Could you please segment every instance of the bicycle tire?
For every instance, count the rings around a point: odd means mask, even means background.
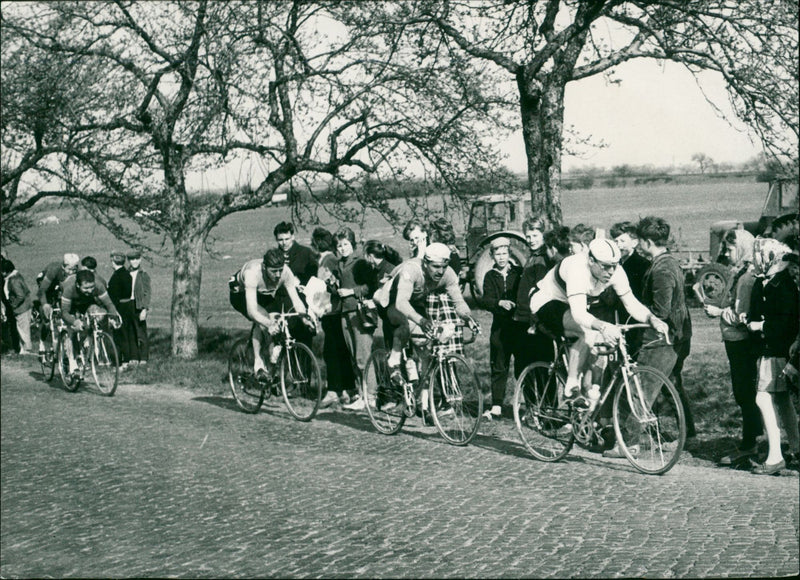
[[[387,359],[389,353],[383,349],[373,351],[367,361],[362,377],[362,396],[369,419],[377,431],[386,435],[393,435],[400,431],[406,420],[406,416],[403,412],[403,397],[392,384],[389,375]],[[389,408],[390,403],[395,406]]]
[[[284,346],[279,361],[281,389],[287,409],[294,418],[302,422],[310,421],[318,411],[322,396],[322,382],[320,369],[313,352],[304,343],[295,342],[289,347]]]
[[[563,392],[563,386],[566,380],[564,371],[557,371],[550,362],[533,362],[524,369],[516,382],[513,398],[513,414],[518,433],[526,449],[537,459],[547,462],[555,462],[566,456],[573,446],[575,440],[569,408],[559,405],[559,394]]]
[[[66,341],[71,339],[67,331],[62,331],[59,336],[56,347],[54,360],[56,361],[64,389],[70,392],[75,392],[79,386],[80,380],[71,376],[69,369],[69,359],[66,350]]]
[[[483,395],[480,383],[474,367],[463,355],[451,353],[446,355],[442,363],[435,366],[429,377],[429,408],[434,424],[442,437],[450,444],[458,446],[467,445],[479,431],[483,410]]]
[[[117,350],[114,342],[111,336],[105,332],[99,331],[91,342],[91,368],[94,381],[101,393],[106,396],[113,396],[118,385],[119,371],[119,362]]]
[[[683,407],[676,389],[666,375],[654,368],[646,366],[638,366],[630,371],[629,381],[631,386],[638,385],[645,397],[654,402],[648,405],[638,394],[639,390],[635,388],[629,389],[622,381],[621,375],[617,375],[617,385],[613,406],[613,422],[618,445],[623,454],[632,465],[642,473],[656,475],[666,473],[677,463],[686,440],[686,425]],[[629,391],[631,397],[626,396]]]
[[[249,338],[243,338],[234,343],[228,358],[228,379],[231,392],[239,408],[247,414],[256,414],[262,406],[265,396],[265,390],[256,380],[253,372],[254,364],[254,356],[251,342]]]

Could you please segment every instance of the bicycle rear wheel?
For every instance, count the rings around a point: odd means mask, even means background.
[[[280,367],[281,386],[283,397],[289,412],[294,418],[300,421],[310,421],[315,415],[320,405],[322,394],[322,382],[320,370],[315,357],[312,352],[305,344],[295,341],[292,345],[283,349],[279,363]]]
[[[112,396],[117,388],[118,382],[118,357],[116,347],[113,340],[110,335],[104,332],[97,332],[96,336],[91,345],[92,350],[91,355],[91,368],[94,380],[101,393],[106,396]]]
[[[258,412],[265,398],[265,389],[256,379],[254,375],[254,357],[251,340],[246,338],[236,342],[232,348],[228,360],[228,378],[231,391],[236,402],[240,409],[247,413],[253,414]]]
[[[73,377],[70,373],[69,364],[69,359],[66,350],[66,343],[70,338],[68,332],[63,330],[59,335],[56,346],[54,359],[55,363],[58,367],[60,376],[65,389],[70,392],[74,392],[78,389],[80,381],[77,377]]]
[[[615,431],[620,450],[634,467],[645,474],[663,474],[673,467],[678,461],[686,439],[686,426],[683,407],[676,389],[665,375],[656,369],[645,366],[638,366],[629,372],[629,387],[622,383],[616,390],[613,408],[613,418]],[[616,379],[621,382],[622,377]]]
[[[395,388],[390,379],[387,360],[389,353],[381,348],[372,352],[365,366],[362,378],[362,395],[367,413],[372,424],[378,432],[388,435],[397,433],[402,427],[406,419],[403,409],[403,395]]]
[[[448,443],[461,446],[469,443],[475,436],[479,428],[483,411],[483,395],[476,371],[471,363],[462,355],[453,353],[447,355],[440,365],[436,365],[429,378],[429,409],[435,425],[441,435]]]
[[[543,461],[552,462],[559,460],[568,454],[574,443],[574,436],[569,409],[565,406],[559,407],[559,392],[563,392],[563,386],[566,379],[562,372],[556,371],[550,363],[535,362],[525,368],[516,382],[513,400],[513,410],[516,427],[523,443],[529,452],[536,458]]]

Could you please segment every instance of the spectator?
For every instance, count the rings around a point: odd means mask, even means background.
[[[132,292],[131,297],[134,302],[133,331],[130,337],[134,340],[130,345],[131,359],[129,365],[145,365],[149,357],[149,341],[147,329],[147,316],[151,298],[151,283],[149,274],[141,269],[141,251],[133,249],[129,251],[127,255],[132,283]]]
[[[284,254],[284,260],[293,274],[299,279],[301,285],[305,285],[311,277],[318,273],[318,259],[313,250],[296,242],[295,237],[295,230],[292,223],[283,221],[276,225],[274,229],[274,235],[278,246]],[[293,325],[293,337],[310,348],[312,347],[313,335],[313,330],[304,324]]]
[[[633,293],[636,298],[641,301],[643,281],[645,275],[650,266],[649,260],[636,251],[640,243],[636,230],[636,225],[629,221],[617,222],[611,227],[609,232],[619,248],[622,255],[621,264],[627,275]]]
[[[19,348],[19,336],[16,327],[16,322],[13,315],[11,306],[4,292],[0,293],[0,330],[3,334],[0,338],[0,349],[4,352],[11,351],[18,352]],[[0,285],[4,286],[4,276],[0,270]],[[0,263],[5,262],[5,253],[0,259]]]
[[[114,251],[110,253],[114,271],[108,280],[107,289],[110,299],[117,309],[121,318],[121,326],[114,330],[114,339],[119,351],[120,359],[120,369],[125,370],[130,366],[132,350],[131,346],[135,341],[135,302],[133,298],[133,281],[130,271],[125,267],[126,257],[124,253],[119,251]]]
[[[589,243],[595,238],[596,233],[595,229],[583,223],[579,223],[569,230],[569,237],[571,248],[571,253],[576,254],[582,252],[588,252]]]
[[[509,365],[517,339],[513,317],[522,268],[509,262],[510,254],[510,242],[508,238],[500,237],[491,240],[490,249],[494,263],[492,268],[487,272],[483,282],[483,292],[485,308],[493,314],[490,336],[490,356],[492,407],[483,414],[487,419],[498,418],[502,415],[502,406],[504,401],[509,371]]]
[[[324,335],[323,354],[327,372],[327,392],[323,400],[323,406],[329,406],[343,399],[343,393],[355,388],[355,377],[350,359],[350,352],[344,337],[341,309],[341,301],[338,296],[339,278],[339,261],[334,253],[336,242],[332,233],[325,228],[319,227],[312,232],[312,247],[319,255],[319,264],[317,277],[325,282],[331,297],[331,310],[321,316],[321,327]]]
[[[409,246],[411,257],[421,257],[424,250],[429,242],[428,238],[428,234],[424,226],[421,222],[414,220],[410,220],[403,229],[403,238],[409,242]]]
[[[763,431],[760,412],[756,404],[757,364],[757,343],[748,331],[741,319],[746,318],[749,310],[751,294],[755,278],[752,264],[754,236],[742,228],[729,231],[722,242],[733,274],[727,303],[722,308],[709,304],[703,307],[709,317],[719,317],[721,333],[729,363],[732,390],[735,401],[742,411],[742,438],[736,450],[720,459],[720,465],[736,465],[757,454],[757,438]]]
[[[787,363],[792,345],[798,335],[799,320],[798,289],[782,257],[791,251],[788,246],[772,239],[757,238],[754,244],[754,262],[757,279],[753,287],[747,326],[750,331],[758,334],[760,340],[756,402],[761,412],[768,441],[768,454],[764,462],[756,466],[752,472],[759,474],[774,474],[787,466],[780,445],[780,423],[786,431],[789,444],[789,452],[785,458],[797,462],[800,451],[800,433],[798,429],[798,419],[787,388],[786,377],[781,374]]]
[[[641,350],[638,357],[638,362],[658,369],[671,378],[679,394],[684,407],[688,437],[695,437],[696,431],[693,416],[687,395],[684,390],[681,376],[683,364],[689,353],[692,333],[691,320],[685,300],[685,278],[679,263],[667,249],[670,231],[670,225],[662,218],[650,216],[642,219],[637,226],[637,234],[640,240],[639,245],[643,253],[651,258],[652,262],[643,280],[641,302],[651,310],[654,316],[667,322],[672,335],[673,345],[662,344],[651,348]],[[642,338],[643,344],[657,340],[659,336],[652,329],[645,329]]]
[[[368,284],[357,284],[354,275],[354,268],[361,258],[355,254],[355,234],[349,227],[342,227],[335,235],[339,260],[340,284],[338,291],[338,295],[341,300],[342,326],[345,340],[349,350],[354,375],[359,381],[371,351],[375,327],[366,325],[364,320],[359,316],[359,303],[368,295]],[[349,393],[344,391],[340,400],[341,404],[349,404],[356,394],[355,389],[351,389]]]
[[[570,239],[570,229],[565,226],[558,226],[545,232],[543,237],[546,251],[546,255],[552,267],[556,265],[567,256],[572,253],[572,245]]]
[[[300,284],[303,285],[307,283],[309,278],[317,274],[318,268],[318,260],[311,248],[302,245],[297,242],[295,238],[295,230],[292,222],[281,222],[274,227],[274,235],[279,248],[283,251],[285,262],[289,267],[293,274],[300,280]]]
[[[518,377],[527,365],[535,361],[544,361],[552,359],[552,340],[542,333],[528,333],[531,323],[530,297],[539,281],[544,277],[550,268],[551,263],[547,256],[547,248],[545,244],[544,223],[541,219],[530,217],[523,222],[522,229],[531,251],[530,256],[521,273],[515,301],[515,306],[513,314],[515,342],[514,357],[515,376]]]
[[[437,242],[447,245],[451,251],[451,255],[449,265],[461,280],[462,263],[456,243],[456,236],[452,225],[445,217],[440,217],[430,222],[428,231],[430,232],[429,240],[431,244]]]
[[[8,322],[15,320],[15,325],[19,339],[19,354],[26,355],[32,353],[31,335],[30,331],[31,321],[32,296],[22,276],[11,261],[6,259],[2,261],[3,289],[3,294],[10,309],[6,314]]]

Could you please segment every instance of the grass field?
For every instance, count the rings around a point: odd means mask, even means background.
[[[243,335],[248,327],[245,320],[229,307],[227,280],[245,261],[261,255],[266,248],[274,245],[272,230],[276,223],[290,218],[287,206],[265,208],[229,216],[213,232],[212,254],[206,255],[201,296],[200,360],[189,363],[169,359],[169,316],[172,282],[170,259],[164,256],[150,256],[143,262],[153,281],[153,303],[150,319],[153,355],[149,370],[135,370],[125,380],[141,382],[170,382],[203,391],[226,393],[224,360],[232,338]],[[671,224],[676,238],[686,250],[708,250],[709,224],[722,219],[757,220],[766,192],[766,185],[752,181],[722,182],[710,180],[706,183],[678,185],[670,184],[564,191],[562,202],[566,225],[582,222],[606,229],[619,220],[635,220],[646,215],[662,216]],[[738,431],[738,410],[731,397],[727,364],[716,320],[710,320],[699,310],[692,310],[695,331],[691,353],[685,367],[685,383],[694,407],[700,435],[689,447],[694,453],[711,457],[721,455],[731,444]],[[34,285],[35,276],[49,261],[58,260],[65,251],[95,256],[101,264],[98,271],[107,277],[111,274],[109,251],[115,248],[124,249],[124,245],[93,221],[82,219],[71,221],[63,220],[59,225],[34,228],[23,236],[26,245],[5,248],[30,285]],[[362,239],[377,238],[389,243],[406,256],[407,250],[398,228],[378,215],[367,211],[359,224],[349,224]],[[486,332],[471,349],[484,383],[488,389],[488,330],[492,320],[486,312],[477,315]],[[308,243],[313,224],[299,229],[298,240]],[[320,212],[321,224],[333,230],[342,225],[325,218],[327,214]],[[463,215],[449,215],[458,231],[463,230]],[[67,218],[69,211],[47,212]],[[431,200],[431,209],[435,211],[441,206]]]

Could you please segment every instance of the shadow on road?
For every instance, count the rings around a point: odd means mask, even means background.
[[[238,406],[234,400],[228,397],[214,396],[199,396],[194,398],[191,400],[211,404],[223,409],[241,412]]]
[[[342,425],[358,430],[366,432],[377,433],[368,418],[365,414],[349,412],[340,412],[328,409],[325,409],[318,412],[314,420],[325,421],[333,424]]]

